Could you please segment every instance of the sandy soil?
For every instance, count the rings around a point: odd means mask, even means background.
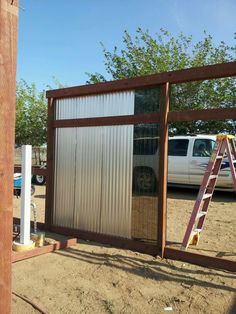
[[[48,313],[165,313],[171,307],[174,313],[236,313],[236,276],[231,273],[203,268],[185,263],[160,259],[129,251],[117,249],[88,242],[81,241],[74,247],[13,264],[13,291],[25,296],[37,304]],[[190,249],[206,254],[235,260],[236,252],[235,244],[236,236],[235,224],[236,220],[236,195],[227,193],[217,193],[214,197],[199,245],[195,248]],[[178,246],[182,239],[193,204],[196,197],[197,191],[171,189],[169,193],[168,202],[168,240],[170,245]],[[141,203],[149,204],[149,214],[145,215],[141,214],[140,210],[142,206],[133,206],[133,216],[132,233],[135,237],[155,240],[156,232],[156,226],[153,222],[156,218],[154,210],[157,199],[148,196],[142,197]],[[13,312],[18,314],[37,313],[32,307],[17,297],[13,296]],[[38,209],[39,221],[43,221],[45,187],[37,187],[34,199]],[[19,200],[14,197],[14,216],[19,216]],[[133,203],[141,201],[135,198]],[[148,228],[149,221],[153,221]]]

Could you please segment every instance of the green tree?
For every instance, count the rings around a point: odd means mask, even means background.
[[[116,47],[110,52],[102,45],[105,62],[105,67],[109,77],[108,78],[114,80],[175,70],[233,61],[236,59],[236,46],[231,47],[221,41],[219,45],[214,45],[212,37],[204,32],[204,38],[200,41],[194,44],[192,36],[186,36],[182,33],[175,38],[167,31],[162,29],[152,37],[148,31],[138,28],[133,39],[126,30],[123,36],[123,43],[125,48],[120,50]],[[234,107],[236,104],[236,82],[235,78],[221,79],[172,85],[171,94],[171,110],[181,111],[184,110],[214,108],[221,108]],[[175,134],[200,133],[215,133],[225,131],[236,134],[236,123],[232,121],[197,121],[189,123],[180,123],[172,124],[170,130]],[[89,77],[88,83],[95,83],[108,80],[104,76],[98,73],[92,74],[87,73]]]
[[[17,146],[22,145],[29,144],[33,146],[40,146],[46,143],[47,133],[47,102],[46,97],[44,91],[38,92],[34,83],[28,85],[24,80],[20,80],[17,84],[16,95],[16,127],[15,142]]]

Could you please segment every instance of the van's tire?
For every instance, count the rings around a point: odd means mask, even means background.
[[[45,177],[40,175],[35,175],[33,178],[33,182],[38,185],[43,185],[46,181]]]
[[[156,190],[157,182],[156,184],[156,179],[154,171],[150,168],[144,167],[140,168],[135,169],[134,174],[133,184],[135,193],[136,192],[155,192]]]

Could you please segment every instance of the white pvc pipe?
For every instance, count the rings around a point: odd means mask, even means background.
[[[21,198],[21,222],[20,243],[26,245],[27,245],[31,242],[30,239],[30,229],[31,197],[31,178],[32,156],[32,146],[30,145],[23,145],[22,148],[22,177]]]

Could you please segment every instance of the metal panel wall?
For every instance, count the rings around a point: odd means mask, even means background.
[[[76,155],[75,156],[76,148],[76,129],[72,128],[66,129],[57,129],[55,139],[56,137],[55,150],[55,174],[54,178],[55,182],[54,197],[54,205],[53,218],[54,224],[67,227],[73,227],[74,217],[74,209],[75,187],[75,177]]]
[[[134,91],[129,91],[127,92],[121,92],[106,94],[73,98],[69,98],[56,100],[56,119],[67,119],[86,118],[110,116],[130,115],[134,113]]]
[[[121,235],[128,238],[131,238],[131,219],[132,197],[132,180],[133,158],[133,125],[125,126],[103,127],[103,158],[102,185],[101,228],[101,232],[106,234],[117,235],[117,236]]]
[[[78,228],[82,230],[100,232],[100,222],[101,200],[102,167],[102,129],[99,127],[93,127],[89,128],[77,128],[77,133],[76,165],[75,202],[75,207],[74,209],[75,213],[74,228]]]
[[[76,228],[83,230],[97,232],[125,237],[131,237],[131,213],[132,191],[132,166],[133,144],[133,126],[110,126],[108,127],[96,127],[74,128],[57,129],[55,144],[55,167],[54,210],[53,221],[54,225]],[[57,100],[56,105],[56,119],[67,119],[123,115],[129,115],[134,113],[134,92],[115,93],[96,96],[90,96]]]

